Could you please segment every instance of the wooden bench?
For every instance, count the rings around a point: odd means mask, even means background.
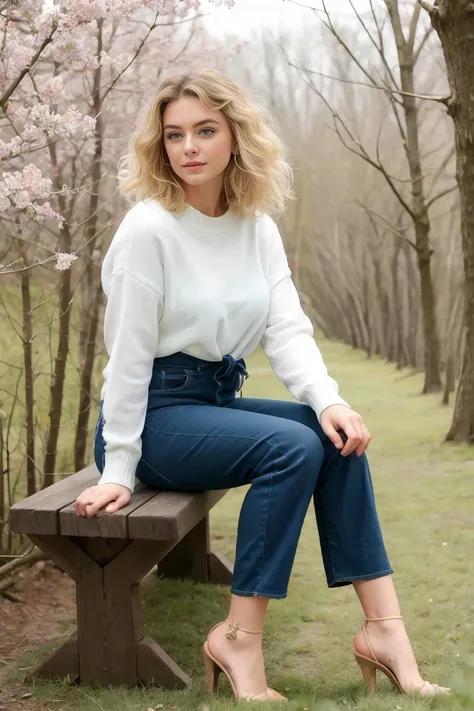
[[[129,504],[115,514],[102,514],[93,518],[77,517],[73,505],[74,500],[87,487],[97,483],[99,474],[95,466],[90,466],[13,505],[10,510],[10,525],[13,532],[25,534],[76,582],[77,629],[31,676],[43,678],[58,678],[104,685],[134,685],[155,683],[166,688],[185,688],[191,680],[154,640],[140,635],[140,581],[157,563],[159,576],[190,579],[195,581],[230,584],[232,577],[232,564],[221,555],[210,552],[208,511],[226,494],[226,490],[197,493],[160,492],[143,487],[136,489]]]

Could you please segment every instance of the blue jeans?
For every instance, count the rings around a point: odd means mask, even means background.
[[[247,375],[244,361],[227,356],[220,362],[210,362],[178,353],[155,360],[149,390],[148,406],[142,437],[142,456],[135,475],[145,485],[163,490],[198,491],[249,486],[239,517],[232,593],[239,595],[285,598],[301,530],[309,504],[313,500],[327,582],[330,587],[346,585],[358,580],[377,578],[392,573],[385,549],[377,515],[369,467],[365,455],[343,457],[323,432],[313,410],[308,406],[294,402],[236,397]],[[100,413],[95,438],[95,461],[101,472],[104,462],[103,420]]]

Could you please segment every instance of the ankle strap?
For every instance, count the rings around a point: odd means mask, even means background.
[[[362,626],[362,630],[365,638],[366,643],[374,661],[378,662],[378,659],[372,647],[367,631],[368,623],[373,622],[385,621],[390,620],[403,619],[402,616],[387,616],[389,617],[370,618],[366,618]]]
[[[227,639],[232,640],[236,640],[237,632],[240,631],[249,634],[262,634],[264,630],[257,631],[253,631],[242,628],[238,624],[234,625],[227,618],[226,621],[230,628],[226,635]]]

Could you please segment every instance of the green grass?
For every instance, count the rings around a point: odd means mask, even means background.
[[[473,449],[463,445],[443,445],[452,410],[439,406],[439,396],[420,396],[422,376],[403,372],[339,344],[324,342],[321,347],[332,374],[338,379],[343,396],[362,413],[373,436],[370,457],[380,516],[402,607],[423,674],[429,679],[453,687],[456,693],[448,699],[420,699],[399,695],[379,676],[380,692],[369,699],[351,653],[351,640],[361,621],[361,611],[351,588],[326,589],[315,525],[310,511],[298,549],[288,600],[271,602],[266,626],[265,651],[269,683],[289,696],[289,711],[335,711],[350,710],[385,711],[430,709],[474,709],[474,599],[472,588],[474,521]],[[70,687],[66,684],[38,683],[31,689],[53,709],[68,711],[146,711],[159,705],[178,711],[225,711],[236,707],[224,682],[215,698],[205,694],[200,647],[209,627],[226,615],[228,589],[148,578],[143,587],[144,627],[194,680],[191,691],[167,693],[157,688],[131,691]],[[233,557],[237,515],[244,491],[235,491],[226,496],[211,514],[215,549]],[[261,352],[249,360],[252,376],[245,386],[245,395],[288,399],[288,393],[272,374]],[[18,662],[18,667],[30,667],[46,654],[46,648],[30,652]],[[245,704],[245,708],[271,708],[267,704]]]

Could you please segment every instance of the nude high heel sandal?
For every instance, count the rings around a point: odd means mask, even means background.
[[[225,622],[220,622],[211,629],[207,639],[203,646],[203,654],[206,671],[207,684],[209,692],[216,693],[219,675],[223,673],[228,680],[235,698],[248,701],[287,701],[287,699],[274,690],[269,688],[264,693],[257,695],[239,694],[236,688],[235,683],[230,673],[226,668],[212,653],[209,648],[209,638],[214,629]],[[238,625],[234,625],[228,620],[224,620],[230,626],[226,636],[230,641],[237,639],[237,632],[242,632],[248,634],[262,634],[264,630],[258,631],[245,630]]]
[[[365,619],[362,628],[367,646],[372,656],[368,657],[359,653],[354,648],[354,654],[368,688],[370,694],[375,694],[376,678],[377,669],[386,675],[397,689],[402,693],[406,693],[393,671],[378,660],[370,643],[367,631],[368,622],[379,622],[388,620],[403,619],[400,615],[388,617]],[[425,681],[418,689],[412,690],[422,696],[425,696],[450,693],[450,689]]]

